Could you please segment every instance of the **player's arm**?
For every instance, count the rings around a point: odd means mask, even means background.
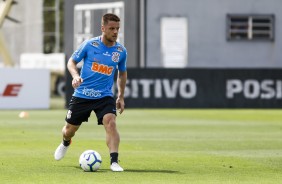
[[[73,88],[77,88],[83,81],[83,80],[80,76],[78,70],[76,66],[76,62],[74,61],[72,57],[68,60],[67,66],[68,70],[70,73],[72,77],[73,78],[72,83]]]
[[[127,71],[118,71],[117,82],[118,90],[118,94],[116,102],[116,106],[120,114],[124,111],[124,105],[125,107],[124,98],[124,93],[126,84],[127,76]]]

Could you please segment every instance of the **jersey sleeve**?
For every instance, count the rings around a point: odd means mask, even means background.
[[[78,63],[79,62],[86,56],[87,52],[86,53],[88,41],[86,41],[88,40],[84,41],[72,55],[72,59]]]
[[[127,52],[125,49],[124,52],[123,51],[122,56],[120,62],[118,64],[118,70],[122,72],[126,71],[127,69],[126,65],[127,61]]]

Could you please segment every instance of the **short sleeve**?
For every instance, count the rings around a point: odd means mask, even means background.
[[[126,65],[127,61],[127,52],[125,49],[122,54],[122,56],[120,61],[118,65],[118,70],[122,72],[126,71],[127,69]]]
[[[87,45],[88,41],[86,41],[88,40],[84,41],[72,55],[72,59],[76,61],[76,62],[80,62],[86,55]]]

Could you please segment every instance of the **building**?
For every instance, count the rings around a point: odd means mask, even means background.
[[[165,53],[170,51],[172,45],[176,45],[185,46],[186,50],[177,50],[185,56],[184,61],[186,67],[191,68],[195,67],[206,68],[282,68],[282,53],[281,55],[282,43],[281,31],[282,27],[282,13],[279,8],[282,7],[282,1],[278,0],[187,0],[147,0],[146,3],[146,65],[148,67],[156,67],[163,66],[165,59],[164,54],[169,58],[174,56]],[[173,37],[173,40],[167,40],[167,36]],[[182,27],[185,21],[185,28]],[[168,21],[172,19],[172,24]]]
[[[280,70],[282,66],[282,39],[281,35],[282,23],[282,13],[280,9],[282,1],[278,0],[163,0],[74,0],[65,2],[65,30],[70,30],[65,37],[66,44],[65,51],[69,56],[77,46],[85,39],[99,34],[100,20],[102,13],[111,12],[118,14],[122,20],[120,41],[128,48],[129,79],[126,88],[126,98],[127,107],[133,107],[194,108],[272,108],[282,107],[282,78]],[[67,101],[72,92],[72,87],[67,85]]]
[[[271,68],[282,67],[282,37],[280,36],[282,27],[282,12],[279,10],[282,5],[282,1],[278,0],[197,0],[129,0],[74,0],[70,1],[66,1],[66,30],[72,30],[74,29],[74,22],[73,17],[81,16],[79,20],[89,20],[93,28],[99,27],[100,16],[95,16],[97,12],[115,11],[113,7],[107,8],[107,4],[121,3],[122,7],[119,12],[123,14],[124,28],[122,31],[125,46],[129,49],[129,66],[133,67],[150,68],[160,67],[193,68]],[[77,35],[71,31],[66,38],[66,45],[73,45],[73,40]],[[105,5],[105,8],[95,9],[88,8],[83,9],[83,4],[93,5],[91,7]],[[74,48],[66,46],[66,52],[70,52]],[[88,28],[90,36],[94,35],[90,30]],[[76,11],[81,13],[73,15]],[[87,18],[91,15],[91,19]]]

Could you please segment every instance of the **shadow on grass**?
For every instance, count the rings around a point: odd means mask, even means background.
[[[147,169],[149,170],[137,169],[125,169],[125,172],[140,173],[156,173],[171,174],[183,174],[179,171],[165,170],[160,170],[162,169],[158,170],[153,170]]]
[[[185,174],[180,172],[181,171],[165,170],[153,170],[147,169],[149,170],[141,169],[125,169],[124,172],[140,173],[156,173],[171,174]],[[99,173],[100,172],[113,172],[109,169],[99,169],[97,172]],[[75,166],[75,170],[76,169],[82,170],[81,167],[77,166]],[[88,173],[87,171],[86,173]],[[91,173],[90,171],[89,173]]]

